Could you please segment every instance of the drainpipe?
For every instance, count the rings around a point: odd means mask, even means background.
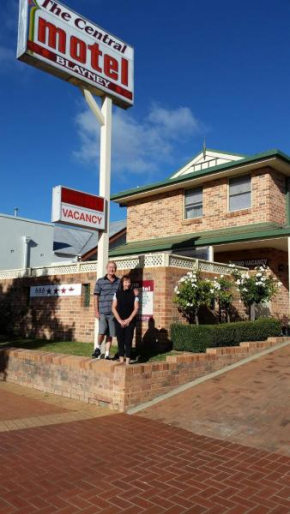
[[[28,236],[23,236],[24,247],[23,250],[23,267],[24,269],[28,269],[29,251],[29,244],[31,240],[32,239]]]

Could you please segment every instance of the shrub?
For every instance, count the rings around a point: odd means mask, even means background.
[[[256,267],[254,272],[243,273],[239,270],[235,268],[232,271],[232,275],[235,279],[235,283],[239,290],[242,302],[249,310],[252,305],[257,304],[265,303],[277,294],[278,290],[282,283],[277,281],[269,272],[269,268],[263,266],[259,267]],[[254,318],[254,311],[252,315]]]
[[[214,347],[237,346],[240,342],[253,341],[259,341],[266,340],[268,337],[281,335],[281,324],[279,320],[271,318],[261,318],[254,322],[248,321],[217,325],[185,325],[178,323],[171,325],[171,337],[174,349],[178,351],[184,351],[200,353],[205,352],[207,347]]]
[[[210,307],[211,304],[215,297],[215,290],[213,284],[213,282],[208,279],[202,279],[200,271],[193,271],[188,273],[180,279],[174,290],[174,294],[173,301],[178,305],[178,309],[189,322],[199,324],[198,314],[200,307],[205,306]]]

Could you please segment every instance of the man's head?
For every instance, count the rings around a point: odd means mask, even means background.
[[[113,261],[108,261],[106,269],[107,269],[107,273],[110,277],[111,276],[115,275],[117,268],[117,266],[115,262]]]

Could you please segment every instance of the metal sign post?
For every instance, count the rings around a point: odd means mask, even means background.
[[[106,266],[108,261],[109,245],[109,231],[110,209],[110,193],[111,171],[111,146],[112,124],[112,100],[107,95],[103,98],[101,110],[99,107],[92,94],[86,88],[81,88],[88,105],[100,124],[100,163],[99,186],[99,194],[105,199],[106,207],[106,211],[105,230],[101,234],[99,238],[98,247],[97,274],[97,278],[104,276],[106,271]],[[95,320],[94,347],[96,347],[98,338],[98,320],[96,317]]]

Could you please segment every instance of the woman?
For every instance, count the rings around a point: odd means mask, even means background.
[[[129,275],[124,275],[121,280],[120,289],[115,293],[112,304],[112,311],[115,318],[116,328],[116,332],[118,343],[118,349],[120,362],[124,364],[124,354],[126,354],[126,365],[130,363],[131,350],[134,331],[136,324],[136,317],[139,306],[139,298],[134,293],[131,288],[131,279]]]

